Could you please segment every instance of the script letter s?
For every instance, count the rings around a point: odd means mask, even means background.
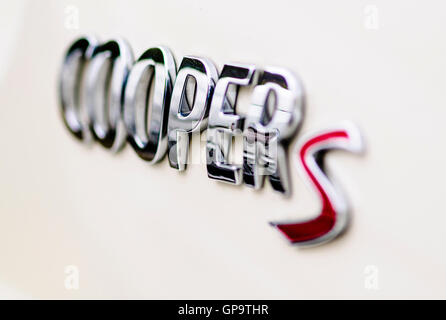
[[[350,124],[346,124],[338,127],[313,134],[302,140],[294,154],[298,155],[299,159],[299,170],[307,179],[316,190],[320,198],[322,208],[320,214],[315,218],[305,221],[283,222],[276,222],[270,223],[286,236],[291,243],[301,245],[316,245],[331,240],[341,233],[345,228],[348,222],[348,204],[343,195],[332,183],[327,176],[324,165],[324,157],[327,152],[331,150],[339,149],[357,153],[363,150],[363,143],[358,128]]]

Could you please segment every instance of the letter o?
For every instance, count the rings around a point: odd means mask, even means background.
[[[110,41],[95,48],[86,75],[86,102],[90,127],[94,138],[104,147],[114,152],[118,151],[123,147],[127,135],[123,121],[122,113],[124,89],[130,69],[133,63],[133,54],[129,45],[124,40],[118,39]]]
[[[167,150],[167,124],[171,97],[176,75],[176,67],[174,58],[170,50],[165,47],[156,47],[146,50],[134,65],[129,75],[125,89],[124,106],[124,121],[128,134],[128,141],[139,157],[151,163],[155,163],[162,160]]]
[[[91,135],[82,98],[81,85],[85,69],[95,49],[98,45],[98,41],[92,37],[84,37],[76,40],[67,51],[64,60],[60,74],[59,85],[59,92],[60,106],[64,123],[70,132],[77,138],[86,142],[91,141]]]

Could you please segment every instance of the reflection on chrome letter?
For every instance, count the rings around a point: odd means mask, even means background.
[[[208,177],[214,179],[231,183],[238,185],[242,183],[242,167],[228,163],[228,157],[232,144],[232,138],[237,134],[241,135],[243,130],[244,118],[235,113],[235,109],[237,101],[238,90],[240,86],[246,86],[251,84],[254,75],[255,69],[254,65],[226,64],[223,68],[215,89],[209,115],[209,121],[207,133],[207,146],[206,152]]]
[[[263,186],[265,175],[269,175],[269,180],[273,188],[277,191],[289,196],[291,187],[288,174],[287,149],[289,141],[296,133],[303,119],[304,100],[302,87],[296,76],[285,69],[277,68],[266,68],[260,77],[252,96],[252,101],[246,121],[244,136],[244,183],[257,189]]]
[[[128,134],[128,141],[138,155],[143,159],[152,163],[160,161],[164,156],[167,150],[167,122],[173,84],[175,82],[176,70],[175,62],[172,54],[168,48],[162,47],[158,47],[147,50],[134,65],[129,75],[125,91],[124,114],[124,120]]]
[[[186,169],[190,139],[192,133],[197,131],[201,132],[206,128],[210,102],[218,75],[217,71],[213,63],[209,59],[186,56],[184,57],[180,66],[178,72],[172,95],[168,124],[168,154],[170,166],[181,171]]]
[[[86,72],[86,102],[91,129],[94,139],[98,141],[106,148],[114,152],[118,151],[123,147],[126,137],[126,132],[122,117],[122,109],[124,89],[128,74],[133,63],[133,55],[131,50],[125,41],[119,39],[110,41],[97,47],[94,51],[91,61]]]

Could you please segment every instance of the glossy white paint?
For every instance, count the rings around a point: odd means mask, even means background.
[[[446,100],[444,75],[446,71],[445,4],[439,1],[293,1],[255,2],[229,1],[211,3],[207,1],[73,1],[27,1],[19,8],[0,10],[1,22],[14,21],[17,27],[0,28],[1,39],[15,39],[1,44],[8,65],[1,65],[0,84],[0,281],[8,290],[0,290],[0,297],[9,297],[11,291],[37,298],[410,298],[444,298],[446,255],[444,251],[444,182]],[[209,57],[220,67],[229,61],[288,67],[300,75],[307,93],[307,114],[301,134],[335,124],[346,119],[354,121],[361,127],[367,143],[367,154],[362,157],[342,153],[330,154],[328,163],[333,175],[349,196],[353,210],[353,224],[343,237],[321,247],[304,249],[289,246],[267,222],[273,220],[308,217],[317,211],[317,199],[292,167],[293,196],[286,201],[267,185],[261,193],[208,180],[205,165],[191,165],[183,175],[170,168],[166,158],[160,165],[151,166],[139,159],[129,146],[115,157],[99,146],[86,147],[75,140],[63,126],[57,104],[57,76],[64,51],[72,40],[82,34],[92,32],[104,40],[123,35],[131,44],[137,57],[147,48],[161,44],[171,48],[178,63],[184,54]],[[66,265],[79,266],[79,290],[67,290],[64,286]],[[79,30],[65,29],[67,5],[79,9]],[[378,9],[379,29],[366,29],[370,24],[370,3]],[[378,290],[369,289],[370,276],[378,270]],[[178,202],[168,197],[176,193]]]

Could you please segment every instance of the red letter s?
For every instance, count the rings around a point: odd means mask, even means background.
[[[270,223],[282,232],[291,243],[301,245],[316,245],[330,240],[334,238],[342,232],[346,226],[348,221],[348,205],[344,198],[343,194],[331,183],[326,174],[323,161],[325,153],[330,150],[337,149],[346,150],[352,152],[360,152],[363,146],[359,130],[351,124],[347,124],[342,126],[327,130],[311,135],[298,144],[297,153],[299,157],[299,168],[316,190],[321,200],[322,206],[321,212],[316,218],[305,221]]]

